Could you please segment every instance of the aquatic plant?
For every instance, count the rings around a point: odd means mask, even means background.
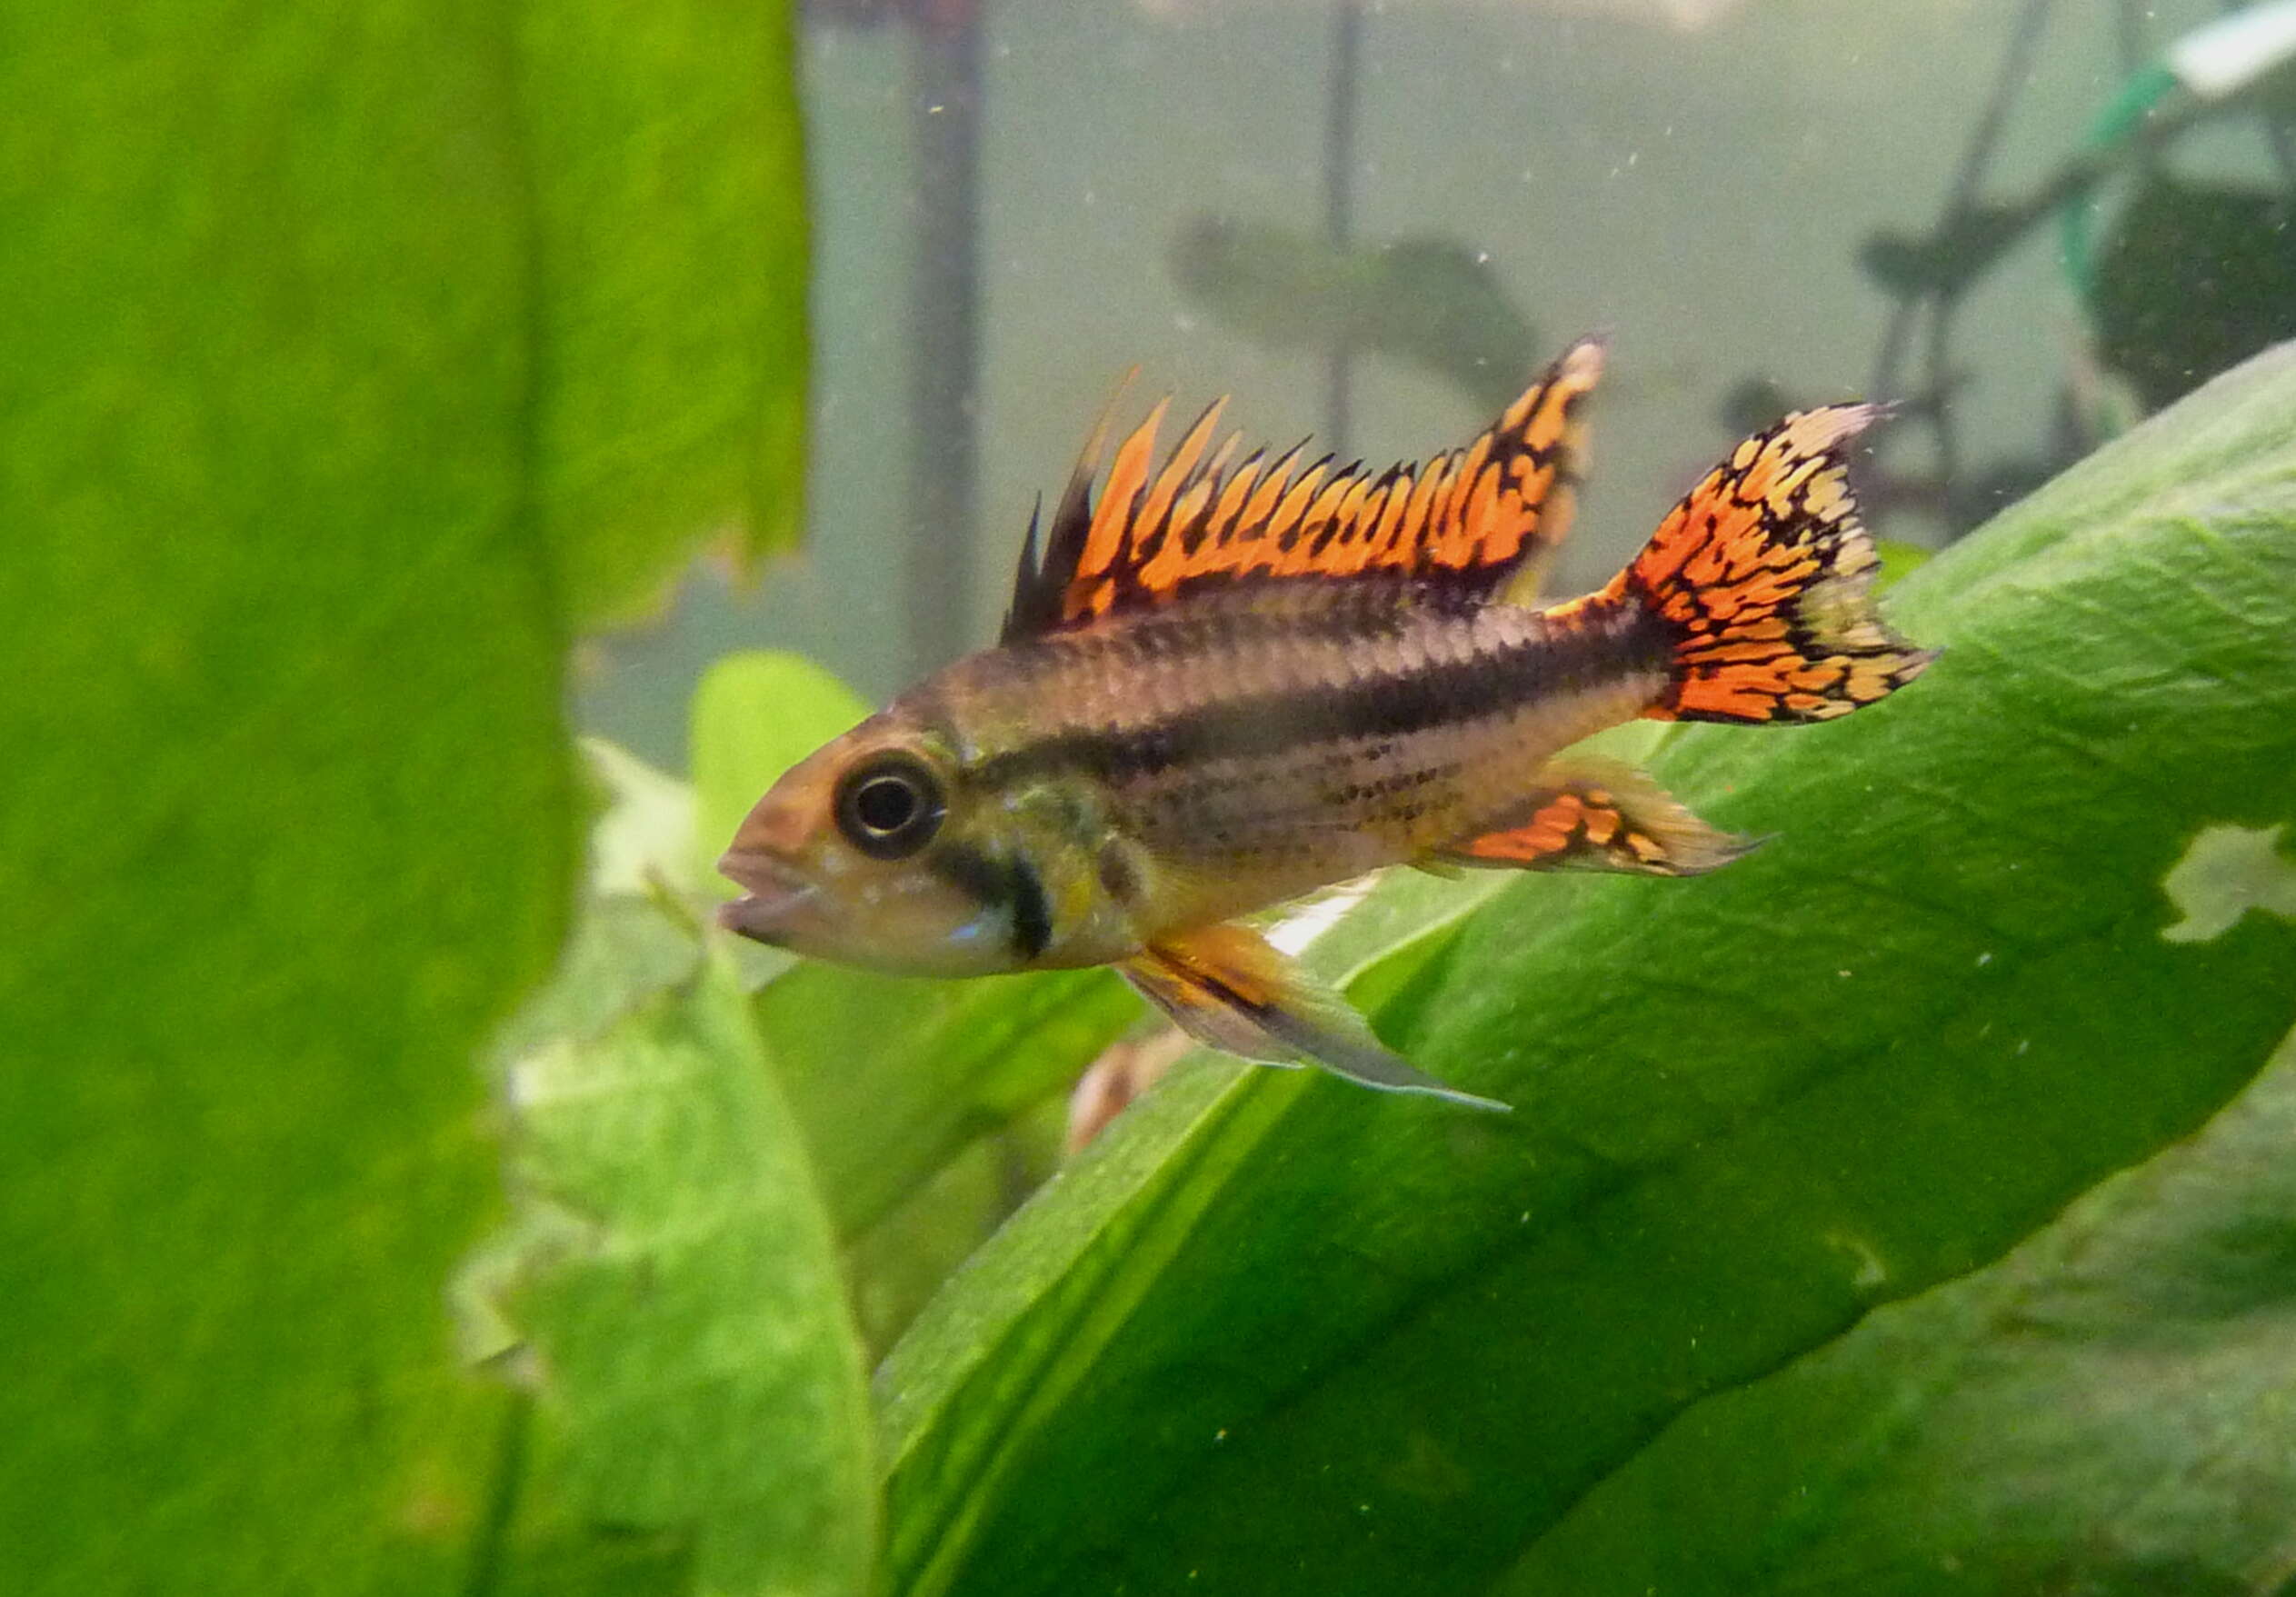
[[[639,602],[714,524],[770,543],[791,523],[802,360],[795,120],[778,23],[754,12],[361,12],[354,93],[314,12],[280,11],[225,39],[205,9],[145,5],[146,42],[37,28],[0,57],[5,189],[0,627],[0,894],[18,917],[0,969],[6,1082],[0,1540],[14,1590],[962,1592],[1144,1591],[2271,1589],[2287,1566],[2295,994],[2296,354],[2274,351],[2199,391],[1902,582],[1894,614],[1946,655],[1897,712],[1773,741],[1649,729],[1662,777],[1720,823],[1781,834],[1761,853],[1700,882],[1395,878],[1337,921],[1310,953],[1396,1042],[1438,1072],[1472,1054],[1518,1110],[1502,1120],[1195,1058],[1051,1180],[1059,1093],[1138,1013],[1105,973],[915,984],[748,955],[703,936],[706,859],[764,780],[855,708],[815,670],[770,656],[725,662],[695,703],[691,788],[565,736],[559,708],[569,636]],[[637,128],[710,151],[710,192],[666,195],[627,153]]]

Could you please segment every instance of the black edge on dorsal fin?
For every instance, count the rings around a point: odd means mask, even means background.
[[[1140,370],[1135,366],[1127,371],[1110,397],[1077,459],[1045,536],[1041,556],[1036,554],[1036,520],[1033,514],[999,642],[1007,644],[1043,634],[1057,626],[1063,596],[1082,558],[1093,518],[1092,493],[1116,405]]]
[[[1042,513],[1042,494],[1035,500],[1015,570],[1010,600],[999,634],[999,643],[1007,644],[1041,633],[1046,627],[1041,613],[1043,602],[1039,548],[1039,527]]]

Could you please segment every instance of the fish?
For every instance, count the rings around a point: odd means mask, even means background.
[[[718,911],[730,932],[800,953],[893,973],[950,976],[1109,964],[1193,1038],[1251,1062],[1314,1066],[1369,1087],[1502,1111],[1509,1105],[1433,1077],[1388,1048],[1345,999],[1271,943],[1262,923],[1273,907],[1383,868],[1577,870],[1690,877],[1726,865],[1758,842],[1712,827],[1638,769],[1572,749],[1590,734],[1638,718],[1764,725],[1824,722],[1878,703],[1920,674],[1933,657],[1888,627],[1870,591],[1877,563],[1846,475],[1846,450],[1880,411],[1855,404],[1801,411],[1742,442],[1672,507],[1635,557],[1602,590],[1552,604],[1539,599],[1540,572],[1572,518],[1584,454],[1585,410],[1606,361],[1600,339],[1574,343],[1466,446],[1382,470],[1241,447],[1240,434],[1213,446],[1225,400],[1209,405],[1160,461],[1156,444],[1170,400],[1157,404],[1099,473],[1110,418],[1096,426],[1043,534],[1031,516],[999,641],[942,669],[784,774],[743,819],[717,868],[744,891]]]

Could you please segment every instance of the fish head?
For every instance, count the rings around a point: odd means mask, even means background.
[[[791,768],[753,807],[718,863],[718,871],[745,891],[718,911],[719,924],[744,936],[814,957],[903,974],[970,975],[1016,968],[1010,906],[982,875],[983,851],[973,835],[993,823],[993,804],[966,789],[955,754],[931,734],[891,712],[872,718]]]

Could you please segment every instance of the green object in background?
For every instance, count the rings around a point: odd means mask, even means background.
[[[1112,970],[1097,969],[953,980],[899,977],[804,960],[755,995],[758,1022],[783,1066],[809,1134],[841,1234],[854,1235],[882,1219],[967,1144],[1071,1085],[1089,1061],[1144,1015],[1141,1001]]]
[[[2195,182],[2155,172],[2146,176],[2114,220],[2091,274],[2087,297],[2101,359],[2132,382],[2146,408],[2160,409],[2239,361],[2296,333],[2296,200],[2267,189]]]
[[[1875,550],[1879,563],[1873,580],[1875,592],[1885,592],[1929,561],[1934,552],[1920,545],[1899,539],[1875,539]]]
[[[1514,399],[1545,354],[1537,334],[1502,287],[1487,255],[1449,238],[1406,239],[1374,247],[1347,248],[1279,225],[1206,216],[1198,218],[1173,244],[1169,261],[1183,294],[1219,321],[1256,342],[1280,349],[1353,349],[1412,362],[1452,381],[1485,413],[1495,415]]]
[[[534,1394],[550,1429],[515,1489],[520,1505],[499,1558],[515,1589],[553,1590],[534,1571],[599,1562],[602,1530],[668,1533],[691,1574],[664,1585],[709,1592],[865,1593],[874,1567],[876,1494],[860,1344],[847,1313],[828,1223],[794,1122],[759,1040],[731,963],[704,960],[687,978],[641,994],[601,1027],[548,1028],[546,1013],[525,1018],[538,1038],[504,1061],[514,1219],[466,1280],[466,1292],[499,1314],[505,1343],[480,1349]]]
[[[1594,1597],[1710,1592],[2226,1593],[2282,1590],[2296,1480],[2296,1043],[2196,1139],[2101,1185],[1995,1265],[1876,1314],[1812,1358],[1692,1409],[1640,1457],[1588,1497],[1495,1591],[1502,1597],[1567,1592]]]
[[[744,817],[779,776],[826,742],[854,726],[871,712],[866,702],[826,669],[801,656],[779,652],[752,651],[726,655],[711,664],[696,689],[691,713],[689,757],[695,798],[694,846],[702,879],[719,898],[731,898],[738,890],[714,868]]]
[[[2296,351],[2284,348],[2218,381],[1912,575],[1892,596],[1897,620],[1946,654],[1922,683],[1872,715],[1804,733],[1687,728],[1655,760],[1662,779],[1720,824],[1783,833],[1752,859],[1691,883],[1552,877],[1518,881],[1405,981],[1378,1016],[1382,1031],[1434,1072],[1472,1056],[1514,1116],[1472,1120],[1281,1073],[1175,1079],[994,1241],[925,1313],[882,1371],[893,1588],[906,1594],[1287,1590],[1369,1593],[1486,1588],[1697,1405],[1838,1341],[1867,1313],[1994,1259],[2081,1190],[2193,1130],[2252,1077],[2296,1017],[2296,923],[2254,911],[2208,941],[2163,936],[2183,916],[2167,881],[2204,830],[2296,817]],[[1868,1566],[1935,1567],[1935,1527],[1866,1519]],[[2013,1458],[1972,1492],[2017,1492]],[[2226,1540],[2198,1517],[2184,1527],[2195,1548]],[[1725,1526],[1742,1545],[1773,1527]]]
[[[699,3],[491,11],[428,4],[235,9],[147,0],[102,10],[35,2],[11,10],[0,58],[0,527],[1,893],[19,930],[0,959],[0,1122],[8,1143],[1,1222],[0,1555],[13,1592],[463,1591],[486,1546],[508,1396],[457,1369],[440,1312],[443,1282],[500,1200],[474,1049],[511,1000],[544,973],[563,931],[581,814],[559,708],[571,629],[640,601],[698,535],[785,536],[801,472],[790,419],[802,387],[803,206],[786,21],[780,7]]]

